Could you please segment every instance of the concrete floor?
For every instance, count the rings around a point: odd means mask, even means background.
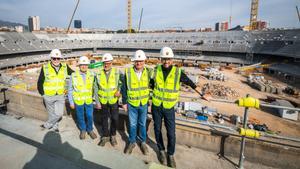
[[[131,156],[123,153],[125,145],[125,141],[127,138],[127,134],[123,132],[118,132],[118,146],[112,147],[109,143],[104,147],[98,147],[99,137],[93,140],[88,137],[84,140],[78,140],[79,132],[71,117],[64,117],[60,124],[60,133],[47,130],[43,130],[38,126],[44,122],[38,120],[26,118],[19,118],[13,115],[0,115],[0,165],[2,169],[19,169],[45,168],[54,169],[69,168],[73,169],[82,168],[101,168],[105,169],[110,168],[136,169],[151,168],[166,168],[159,164],[156,153],[157,149],[155,143],[152,138],[149,138],[148,145],[150,152],[147,156],[142,154],[138,146],[134,150]],[[195,148],[185,146],[177,144],[175,157],[177,164],[177,168],[184,169],[235,169],[238,159],[233,158],[227,159],[221,159],[214,153]],[[269,167],[254,163],[250,163],[246,161],[245,168],[272,169]]]

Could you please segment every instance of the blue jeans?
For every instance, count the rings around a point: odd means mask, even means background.
[[[76,113],[77,119],[77,124],[80,130],[80,131],[84,131],[91,132],[93,129],[93,104],[89,104],[77,105],[75,104]],[[87,121],[87,125],[85,121],[85,116],[86,116]]]
[[[138,138],[141,142],[145,142],[147,133],[146,132],[146,121],[147,117],[148,105],[146,104],[142,106],[141,104],[139,107],[135,107],[129,104],[127,104],[128,108],[128,113],[130,126],[129,133],[129,141],[130,143],[134,143],[136,142],[137,134],[137,127],[139,130]]]

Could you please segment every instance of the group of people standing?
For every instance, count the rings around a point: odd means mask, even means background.
[[[80,57],[78,62],[79,68],[74,71],[67,65],[61,62],[62,57],[61,52],[57,49],[52,50],[50,54],[51,61],[43,66],[38,81],[38,91],[43,97],[49,115],[47,120],[41,127],[47,129],[53,129],[59,133],[58,122],[62,118],[65,102],[65,88],[66,78],[70,76],[68,87],[68,99],[70,104],[70,108],[76,110],[77,125],[80,130],[80,139],[85,139],[86,133],[93,139],[97,137],[93,130],[93,109],[94,111],[93,97],[95,101],[95,108],[100,109],[103,117],[102,124],[103,134],[98,145],[103,146],[109,141],[113,147],[117,144],[116,134],[119,118],[119,98],[121,97],[123,109],[128,112],[129,126],[129,136],[128,143],[125,149],[125,153],[131,154],[137,143],[139,143],[143,154],[148,154],[148,149],[146,144],[147,136],[146,124],[148,109],[148,105],[151,105],[152,118],[154,122],[154,129],[156,142],[159,150],[159,154],[158,158],[161,163],[170,167],[176,167],[176,163],[174,158],[176,138],[175,131],[175,111],[174,107],[179,99],[179,92],[181,82],[191,87],[199,93],[201,93],[200,89],[193,83],[181,69],[173,65],[174,54],[171,48],[167,47],[163,47],[160,52],[161,63],[152,69],[145,66],[146,56],[142,50],[137,50],[132,57],[133,65],[125,69],[125,73],[121,73],[117,68],[113,67],[113,56],[107,53],[102,56],[103,68],[95,73],[92,72],[87,68],[90,63],[89,59],[85,56]],[[164,144],[161,130],[163,121],[166,128],[168,141],[167,152]],[[149,102],[151,89],[152,91],[152,98]],[[202,95],[204,99],[208,98]]]

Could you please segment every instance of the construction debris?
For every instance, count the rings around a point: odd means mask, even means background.
[[[299,92],[296,88],[289,86],[287,86],[284,90],[284,92],[290,95],[300,96],[299,95],[300,93]]]
[[[207,83],[203,85],[202,91],[205,93],[209,93],[211,94],[213,98],[232,100],[238,98],[239,96],[238,92],[229,87],[224,86],[220,84],[215,84]]]
[[[291,110],[281,109],[277,109],[278,112],[280,117],[288,119],[297,121],[298,119],[298,111]],[[289,101],[285,100],[277,99],[277,100],[271,103],[271,104],[276,105],[289,107],[293,107],[294,109],[294,107]]]
[[[177,113],[181,114],[189,118],[197,119],[201,121],[206,121],[208,120],[208,116],[212,116],[217,114],[217,109],[213,108],[210,108],[199,103],[191,102],[179,102],[175,108],[176,108]]]
[[[250,86],[260,91],[269,93],[278,94],[282,94],[282,88],[278,86],[278,85],[274,83],[270,80],[267,80],[263,77],[265,76],[252,74],[250,76],[249,74],[247,81]]]
[[[206,77],[210,80],[214,80],[225,81],[226,79],[225,75],[219,71],[219,68],[206,68],[205,71],[205,77]]]

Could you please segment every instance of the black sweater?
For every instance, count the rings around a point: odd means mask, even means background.
[[[43,86],[45,79],[43,68],[42,66],[40,73],[37,84],[37,87],[39,94],[43,96],[44,95],[44,91]],[[74,72],[67,64],[67,74],[70,75]],[[61,63],[59,66],[59,69],[57,70],[54,68],[52,64],[50,64],[54,69],[56,72],[57,74],[60,69],[61,67]]]

